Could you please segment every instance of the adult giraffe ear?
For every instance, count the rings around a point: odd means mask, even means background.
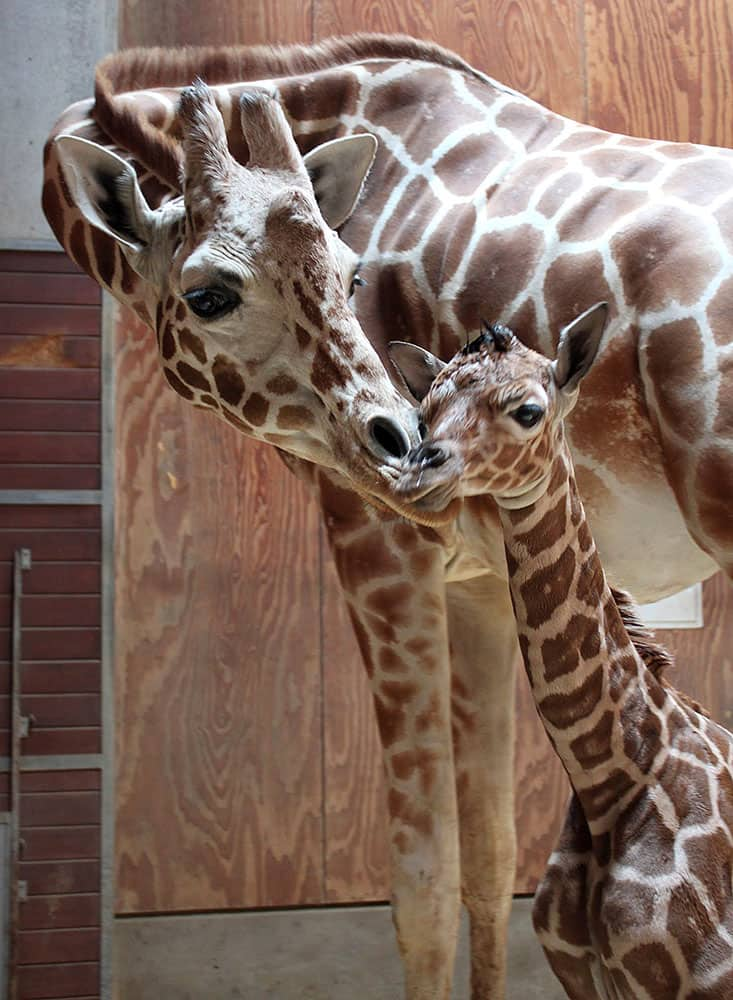
[[[559,341],[557,355],[553,368],[556,385],[564,393],[568,394],[576,390],[580,382],[590,369],[596,357],[605,328],[609,311],[608,302],[599,302],[584,312],[562,330]]]
[[[152,239],[154,212],[148,205],[140,189],[134,169],[118,155],[88,140],[75,136],[62,134],[55,140],[61,169],[72,199],[84,217],[90,224],[113,238],[124,250],[139,253],[148,247]]]
[[[445,363],[429,352],[418,346],[404,342],[390,342],[388,346],[388,354],[395,368],[412,396],[418,401],[422,401],[427,394],[434,380],[441,370],[445,367]]]
[[[363,184],[375,157],[377,148],[377,139],[367,132],[325,142],[304,155],[303,161],[311,180],[316,198],[325,221],[330,228],[337,229],[349,218],[359,197]]]

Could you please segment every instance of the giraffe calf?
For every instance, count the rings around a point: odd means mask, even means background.
[[[662,680],[661,671],[669,658],[637,621],[626,598],[608,585],[579,496],[562,423],[577,399],[579,383],[593,364],[604,330],[608,308],[601,302],[563,329],[554,363],[525,347],[505,326],[487,327],[447,365],[414,345],[392,344],[392,357],[412,394],[421,401],[422,442],[405,457],[399,485],[403,498],[420,510],[444,510],[469,494],[491,494],[498,504],[520,646],[538,712],[574,790],[563,829],[535,898],[533,923],[555,974],[572,1000],[692,1000],[733,998],[733,737]]]

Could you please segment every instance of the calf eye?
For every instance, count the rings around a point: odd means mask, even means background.
[[[513,419],[524,428],[528,429],[534,427],[541,419],[544,415],[544,409],[540,406],[536,404],[524,404],[509,414]]]
[[[212,319],[221,317],[232,311],[240,302],[239,297],[232,291],[214,288],[202,288],[185,293],[183,297],[195,315],[203,319]]]

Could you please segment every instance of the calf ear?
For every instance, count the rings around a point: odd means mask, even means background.
[[[429,352],[418,346],[403,342],[391,342],[388,346],[388,352],[392,362],[407,388],[416,400],[421,401],[427,394],[434,380],[441,370],[445,367],[445,363]]]
[[[359,197],[365,179],[376,155],[377,139],[367,132],[329,141],[313,149],[302,158],[309,175],[322,215],[330,228],[337,229],[349,218]]]
[[[135,172],[131,165],[114,153],[90,141],[71,135],[60,135],[56,140],[59,162],[72,199],[88,223],[114,238],[123,250],[137,252],[144,250],[151,241],[154,212],[149,208],[140,189]]]
[[[557,357],[553,365],[555,381],[559,389],[566,393],[573,392],[590,369],[596,357],[608,318],[609,307],[606,302],[600,302],[588,309],[562,330],[558,346]]]

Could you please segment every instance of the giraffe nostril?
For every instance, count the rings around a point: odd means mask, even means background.
[[[422,467],[429,467],[433,468],[444,464],[448,457],[448,453],[446,449],[439,445],[434,443],[423,443],[415,450],[414,462]]]
[[[368,429],[370,441],[373,446],[372,451],[379,457],[385,456],[401,459],[409,452],[409,441],[403,429],[387,417],[375,417],[370,421]]]

